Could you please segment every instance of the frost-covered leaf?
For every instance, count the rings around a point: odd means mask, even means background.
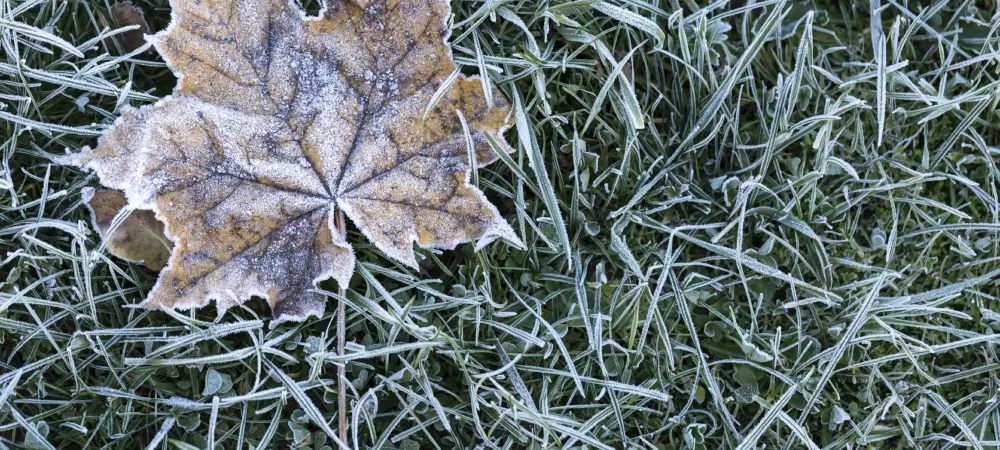
[[[95,170],[104,186],[124,191],[132,208],[153,210],[166,224],[166,235],[176,243],[169,264],[141,306],[156,308],[192,308],[214,299],[221,311],[256,295],[267,298],[279,320],[299,320],[322,312],[325,298],[311,291],[317,282],[333,277],[343,287],[353,275],[353,248],[334,230],[337,207],[386,255],[410,266],[417,267],[413,244],[447,249],[475,238],[480,245],[499,237],[520,244],[513,231],[479,190],[469,184],[468,141],[458,114],[464,116],[479,165],[496,160],[486,135],[502,142],[510,111],[509,101],[496,93],[489,108],[480,81],[459,76],[441,94],[437,91],[455,70],[447,40],[450,8],[446,0],[331,2],[319,17],[308,18],[288,0],[172,0],[173,22],[165,31],[149,38],[181,80],[173,95],[153,105],[126,110],[97,146],[66,158],[67,163]]]
[[[114,219],[128,205],[125,196],[121,191],[107,189],[84,189],[84,201],[90,211],[93,224],[105,240],[110,251],[121,258],[134,262],[140,262],[154,270],[159,270],[166,266],[171,252],[172,242],[165,237],[162,223],[158,221],[152,211],[144,210],[134,210],[119,224],[112,230]]]
[[[845,422],[849,421],[852,417],[839,405],[833,405],[830,417],[829,426],[831,430],[836,429],[836,427]]]
[[[25,447],[32,449],[44,450],[53,448],[51,444],[45,440],[50,432],[50,428],[45,421],[41,421],[34,423],[29,423],[29,426],[34,426],[37,433],[26,433],[24,443]]]
[[[204,387],[201,395],[206,397],[217,394],[225,393],[232,389],[232,379],[230,375],[222,373],[210,368],[206,374]]]

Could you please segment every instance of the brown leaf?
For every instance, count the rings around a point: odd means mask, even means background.
[[[426,107],[447,78],[456,70],[447,44],[449,4],[446,0],[360,1],[352,4],[335,0],[318,18],[308,18],[286,0],[174,0],[172,24],[152,41],[181,80],[173,96],[137,110],[127,110],[95,148],[67,157],[67,163],[95,170],[104,186],[125,191],[131,207],[154,210],[165,221],[167,235],[176,243],[168,266],[142,306],[158,308],[191,308],[215,299],[221,311],[256,295],[267,297],[279,320],[300,319],[323,312],[324,297],[311,291],[318,282],[331,277],[345,287],[353,274],[354,258],[351,246],[334,231],[333,212],[339,207],[371,241],[389,257],[416,268],[413,244],[447,249],[476,238],[480,245],[499,237],[521,246],[512,229],[476,187],[470,185],[467,140],[458,112],[466,119],[479,165],[497,159],[486,136],[495,138],[505,151],[512,151],[502,138],[511,111],[508,101],[497,93],[490,110],[478,80],[459,76],[429,112]]]
[[[93,190],[88,188],[84,190],[83,200],[90,211],[94,226],[106,241],[109,250],[120,257],[133,262],[140,262],[154,270],[159,270],[166,266],[173,244],[165,235],[162,222],[158,221],[152,211],[142,210],[132,211],[122,223],[110,233],[115,217],[127,206],[127,200],[121,191],[106,189]]]
[[[105,40],[105,43],[113,55],[119,54],[119,47],[126,53],[133,51],[145,45],[145,40],[144,36],[150,32],[150,28],[141,9],[130,1],[116,3],[111,6],[111,14],[115,21],[118,27],[122,27],[138,25],[138,29],[123,32]]]

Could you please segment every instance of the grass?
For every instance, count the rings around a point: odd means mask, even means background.
[[[476,254],[469,245],[444,253],[424,251],[419,273],[392,263],[351,229],[360,264],[347,294],[348,353],[335,355],[335,293],[324,318],[269,329],[265,302],[253,301],[218,318],[212,306],[189,314],[128,309],[152,286],[157,274],[109,255],[85,219],[79,193],[94,177],[52,163],[53,157],[91,144],[124,104],[142,105],[168,93],[176,81],[156,54],[117,52],[105,1],[0,0],[0,249],[0,449],[333,448],[326,430],[337,427],[335,367],[347,363],[351,440],[360,448],[432,449],[609,448],[681,449],[1000,448],[1000,337],[1000,172],[996,163],[1000,150],[1000,17],[994,0],[757,1],[454,1],[453,50],[464,72],[487,74],[516,106],[515,153],[473,177],[529,245],[524,253],[497,243]],[[139,0],[154,31],[165,27],[170,9],[164,0]]]

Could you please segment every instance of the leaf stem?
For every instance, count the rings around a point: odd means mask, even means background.
[[[346,400],[346,362],[338,366],[337,370],[339,435],[342,442],[346,445],[347,441]],[[345,352],[345,330],[346,328],[344,299],[346,295],[346,286],[338,286],[338,302],[336,315],[337,317],[337,354],[342,357]],[[343,212],[340,208],[336,208],[335,213],[335,223],[336,231],[342,239],[346,239],[346,230]]]

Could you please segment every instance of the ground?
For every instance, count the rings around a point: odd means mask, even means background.
[[[1000,326],[1000,194],[998,190],[1000,15],[993,0],[747,1],[455,1],[450,44],[463,74],[488,76],[513,105],[520,124],[507,133],[515,152],[470,177],[525,242],[523,251],[501,242],[446,251],[418,249],[419,270],[389,260],[354,227],[347,230],[359,260],[346,296],[347,355],[335,356],[337,283],[321,286],[329,299],[324,316],[270,327],[271,312],[260,298],[218,316],[214,306],[179,313],[131,308],[154,286],[157,272],[111,256],[81,202],[83,188],[98,185],[92,174],[56,163],[59,156],[90,146],[126,105],[147,105],[170,93],[177,80],[155,52],[128,53],[129,39],[112,37],[115,6],[94,0],[63,2],[1,0],[0,5],[0,281],[0,449],[335,448],[328,431],[338,428],[336,365],[347,363],[349,442],[359,448],[629,448],[674,449],[997,448],[1000,444],[1000,361],[995,352]],[[171,18],[166,0],[138,0],[152,31],[162,30]]]

